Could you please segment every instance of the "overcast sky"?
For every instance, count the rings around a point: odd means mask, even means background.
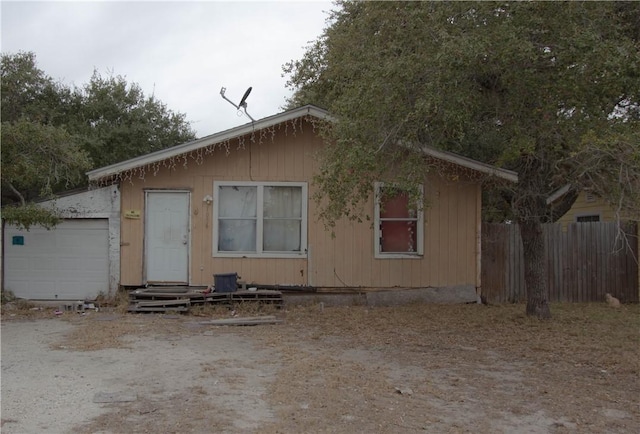
[[[102,76],[123,75],[129,83],[138,83],[147,97],[153,94],[173,111],[184,113],[199,137],[225,130],[250,121],[220,96],[221,87],[227,87],[226,96],[237,104],[247,88],[253,86],[246,111],[256,120],[280,112],[290,92],[285,88],[286,78],[282,78],[282,65],[291,60],[301,58],[308,43],[316,39],[325,27],[327,14],[333,7],[330,1],[283,1],[131,2],[118,1],[14,2],[2,0],[1,5],[1,48],[3,54],[31,51],[35,53],[39,68],[51,77],[68,85],[80,86],[88,82],[95,68]]]

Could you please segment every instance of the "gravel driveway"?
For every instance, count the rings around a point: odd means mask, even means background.
[[[283,323],[242,327],[202,324],[221,317],[229,318],[229,312],[195,312],[185,316],[100,313],[54,315],[43,311],[31,319],[2,317],[2,432],[9,434],[52,433],[261,433],[520,433],[636,433],[640,424],[639,402],[640,306],[635,305],[614,311],[599,305],[554,305],[554,319],[546,322],[524,317],[524,306],[434,305],[420,304],[398,307],[289,307],[275,313]]]
[[[263,397],[267,385],[275,378],[277,358],[267,349],[257,348],[242,336],[201,330],[195,333],[172,334],[161,330],[151,337],[146,332],[142,336],[128,335],[125,340],[127,348],[110,348],[91,351],[69,351],[63,338],[79,325],[62,320],[42,319],[34,321],[11,321],[2,324],[2,432],[8,434],[41,433],[96,432],[89,421],[97,421],[116,410],[130,414],[125,424],[114,426],[103,432],[126,433],[147,426],[142,419],[152,417],[156,426],[166,432],[247,432],[270,420],[273,416]],[[113,323],[107,321],[97,323],[104,328]],[[206,409],[216,409],[207,415]],[[174,318],[163,320],[176,323]]]

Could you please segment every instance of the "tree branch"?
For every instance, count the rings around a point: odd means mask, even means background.
[[[11,190],[19,199],[22,206],[26,206],[26,202],[22,194],[15,188],[11,182],[5,181],[6,184]]]

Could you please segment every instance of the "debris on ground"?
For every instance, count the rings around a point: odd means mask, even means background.
[[[239,326],[245,326],[265,324],[278,324],[283,322],[283,320],[279,319],[272,315],[266,315],[268,316],[248,317],[238,317],[198,322],[198,324],[203,325],[209,325],[224,326],[228,325]]]
[[[283,300],[281,291],[262,289],[241,290],[230,292],[216,292],[209,289],[199,290],[171,287],[173,288],[148,288],[132,291],[129,295],[130,304],[128,308],[128,312],[159,312],[163,313],[174,312],[186,313],[194,305],[226,305],[231,306],[246,302],[269,304],[279,307],[283,305]]]

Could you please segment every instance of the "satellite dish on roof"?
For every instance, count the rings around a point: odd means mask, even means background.
[[[245,115],[250,118],[252,122],[256,121],[248,114],[247,109],[247,103],[246,101],[248,97],[252,90],[252,87],[249,87],[245,92],[239,104],[237,105],[225,96],[226,88],[222,86],[220,93],[223,99],[224,99],[234,106],[238,110],[239,114],[241,109],[243,110]]]
[[[246,100],[250,93],[251,93],[252,87],[249,87],[244,94],[238,106],[243,108],[246,110],[247,105]]]

